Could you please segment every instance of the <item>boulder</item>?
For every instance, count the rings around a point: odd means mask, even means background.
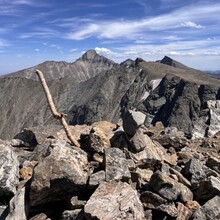
[[[169,200],[174,201],[179,197],[179,199],[183,202],[187,202],[188,200],[192,200],[193,196],[192,192],[184,185],[171,178],[165,174],[164,174],[160,171],[156,171],[151,177],[150,181],[150,185],[154,190],[157,193],[164,198]]]
[[[66,210],[62,213],[61,220],[76,220],[74,219],[79,220],[83,220],[86,218],[83,218],[83,213],[81,209],[77,209],[73,210]]]
[[[190,200],[186,202],[185,205],[186,207],[194,213],[199,207],[200,209],[200,204],[196,201]]]
[[[199,183],[199,187],[196,189],[195,189],[194,193],[196,200],[203,201],[207,201],[216,196],[220,194],[220,179],[213,176],[211,176],[206,179],[208,180],[204,180],[200,182]]]
[[[176,220],[187,220],[191,217],[192,213],[192,211],[190,210],[185,206],[181,203],[177,202],[178,218],[177,216]]]
[[[137,168],[135,171],[135,173],[139,175],[141,180],[148,182],[149,182],[152,175],[153,175],[153,171],[149,169],[145,169]]]
[[[81,137],[82,148],[86,150],[87,151],[95,153],[101,153],[103,154],[105,149],[110,147],[111,145],[110,140],[114,134],[114,133],[117,128],[116,124],[114,124],[110,122],[104,121],[99,121],[101,122],[96,122],[91,125],[91,129],[89,133],[90,134],[83,134]]]
[[[11,144],[14,147],[23,147],[21,146],[29,148],[30,150],[34,148],[37,144],[37,141],[35,135],[33,131],[29,129],[24,129],[23,131],[15,135],[16,136],[12,139]]]
[[[188,146],[189,142],[186,137],[185,138],[184,132],[180,131],[175,127],[167,127],[158,135],[156,135],[152,136],[152,139],[157,141],[158,142],[164,147],[168,149],[168,148],[172,147],[177,150],[179,150],[185,147],[186,146]]]
[[[143,206],[138,196],[137,191],[132,189],[130,185],[126,183],[113,181],[111,182],[107,182],[100,184],[96,191],[92,195],[86,204],[84,209],[86,217],[86,219],[91,220],[91,219],[104,220],[120,219],[133,220],[133,219],[140,220],[145,219]]]
[[[126,134],[127,134],[131,137],[133,137],[139,127],[144,124],[146,116],[146,115],[139,111],[128,110],[124,115],[123,120],[123,128]]]
[[[128,163],[125,157],[125,155],[120,149],[116,148],[107,148],[106,150],[105,148],[104,162],[106,177],[106,181],[115,180],[119,180],[128,181],[131,177],[131,175],[128,167]]]
[[[177,176],[178,180],[178,182],[179,182],[190,188],[191,186],[191,184],[189,180],[184,177],[181,173],[174,169],[170,167],[169,170],[171,174],[175,174]]]
[[[207,166],[212,169],[219,173],[220,175],[220,160],[217,158],[213,157],[209,157],[206,162],[206,166]]]
[[[48,216],[44,213],[39,213],[41,214],[38,214],[30,218],[29,220],[50,220],[46,217]]]
[[[16,192],[16,188],[19,182],[19,163],[17,157],[12,148],[9,144],[1,144],[0,142],[0,199],[3,195],[3,197],[7,197],[10,199]]]
[[[175,206],[174,202],[171,202],[154,193],[149,191],[146,191],[141,194],[141,200],[143,204],[144,208],[151,209],[153,209],[164,212],[165,213],[172,217],[177,217],[178,215],[178,211],[176,207]]]
[[[91,187],[95,187],[99,185],[101,182],[105,181],[106,177],[106,174],[104,170],[100,170],[102,171],[99,171],[95,173],[94,173],[91,175],[90,176],[88,185]]]
[[[204,205],[197,209],[193,215],[192,220],[209,220],[220,219],[220,208],[219,203],[220,205],[220,199],[219,195],[213,198],[205,203]]]
[[[166,162],[167,163],[172,166],[176,165],[177,164],[177,160],[178,158],[176,153],[172,154],[172,155],[168,153],[167,152],[165,148],[159,143],[158,142],[153,140],[153,142],[155,146],[155,148],[162,161]]]
[[[85,200],[81,200],[77,197],[79,196],[73,196],[70,200],[68,206],[69,209],[72,210],[78,209],[82,209],[86,203],[86,202]]]
[[[15,195],[10,201],[9,208],[9,212],[5,220],[18,220],[18,219],[22,220],[26,220],[28,215],[28,207],[26,191],[27,189],[24,187],[20,189],[19,188]]]
[[[38,164],[34,169],[34,173],[31,185],[30,194],[30,200],[31,206],[42,204],[49,202],[63,199],[67,193],[72,193],[77,191],[81,188],[85,187],[88,177],[88,165],[87,154],[82,150],[80,148],[67,146],[65,141],[52,140],[51,144],[47,150],[48,153],[44,157],[40,159]]]
[[[207,106],[209,110],[209,122],[210,124],[208,130],[208,136],[212,136],[218,132],[219,130],[220,132],[220,100],[208,100],[207,102]]]
[[[129,141],[131,145],[131,146],[130,150],[135,153],[142,151],[147,145],[149,142],[150,138],[145,134],[144,133],[143,129],[141,128],[142,127],[138,128],[136,132],[132,138],[130,139],[129,140]]]
[[[69,129],[72,135],[75,139],[79,141],[81,139],[81,135],[88,135],[90,132],[91,128],[92,127],[85,124],[83,125],[75,125],[73,126],[69,125]],[[67,137],[65,132],[63,128],[60,128],[59,130],[53,133],[52,137],[56,138],[54,139],[66,140],[68,143],[69,139]]]
[[[145,148],[141,151],[136,153],[129,151],[130,158],[135,162],[136,166],[147,168],[149,168],[153,170],[158,166],[161,164],[162,159],[159,154],[155,145],[151,139],[146,135],[144,135]]]
[[[195,159],[196,158],[192,158],[186,163],[184,168],[182,169],[182,173],[185,177],[191,181],[191,184],[196,184],[200,181],[205,179],[203,178],[206,178],[206,175],[203,169],[203,165],[200,161]]]

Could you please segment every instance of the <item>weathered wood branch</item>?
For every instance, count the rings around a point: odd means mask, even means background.
[[[58,112],[53,101],[52,96],[43,74],[40,70],[36,69],[36,73],[38,76],[44,91],[49,106],[53,116],[60,121],[63,127],[68,139],[70,140],[72,144],[78,147],[80,147],[80,145],[78,141],[73,137],[71,133],[68,125],[64,117],[64,114]]]

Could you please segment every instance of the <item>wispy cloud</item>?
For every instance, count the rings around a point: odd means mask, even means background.
[[[107,20],[101,21],[95,20],[86,22],[85,20],[77,29],[75,26],[73,31],[68,33],[65,37],[69,39],[76,40],[82,40],[91,37],[95,37],[103,39],[130,38],[129,39],[136,38],[141,35],[141,36],[146,35],[150,32],[155,31],[180,30],[184,27],[188,27],[198,29],[205,28],[207,21],[215,21],[215,23],[219,23],[220,4],[218,2],[217,4],[207,5],[202,5],[195,7],[185,7],[174,11],[170,13],[154,17],[141,19],[137,20],[123,20],[125,19],[117,20]],[[212,15],[210,19],[210,14]]]
[[[43,28],[35,28],[35,30],[31,32],[23,33],[22,34],[18,36],[21,39],[36,38],[50,38],[57,37],[60,33],[57,31],[47,28],[41,27]]]
[[[36,5],[36,2],[32,0],[15,0],[10,2],[12,2],[12,4],[19,5],[27,5],[31,6]]]
[[[10,45],[5,41],[6,40],[0,39],[0,40],[0,48],[2,48],[8,46]]]

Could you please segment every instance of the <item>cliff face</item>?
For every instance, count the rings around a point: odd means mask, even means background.
[[[139,107],[139,109],[147,113],[148,113],[148,120],[145,124],[154,124],[159,121],[163,122],[164,126],[173,126],[185,132],[188,137],[205,136],[218,131],[218,128],[216,127],[215,131],[210,133],[210,124],[213,128],[214,121],[210,119],[215,111],[217,115],[217,107],[213,109],[211,109],[211,100],[215,100],[219,99],[220,94],[220,90],[218,87],[206,85],[199,85],[194,83],[188,82],[180,78],[170,75],[166,75],[163,79],[159,85],[150,95]]]
[[[208,104],[209,101],[215,101],[220,99],[220,93],[219,89],[220,81],[202,72],[191,69],[173,67],[157,62],[147,62],[139,58],[135,61],[129,60],[119,64],[99,55],[95,51],[90,50],[73,63],[69,64],[64,62],[46,62],[35,67],[0,77],[0,108],[1,112],[0,119],[0,137],[4,139],[11,138],[23,128],[58,123],[53,118],[47,105],[43,91],[34,71],[37,68],[44,72],[47,81],[58,110],[67,114],[68,122],[73,125],[78,124],[90,124],[96,121],[107,120],[117,123],[119,119],[123,117],[126,111],[130,109],[137,109],[145,113],[148,117],[146,125],[154,124],[158,121],[162,121],[165,126],[174,126],[185,132],[188,137],[209,135],[214,133],[219,128],[213,125],[215,119],[219,114],[217,108],[218,104]]]

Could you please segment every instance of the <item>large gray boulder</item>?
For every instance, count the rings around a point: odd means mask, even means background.
[[[124,114],[123,121],[123,128],[126,134],[127,134],[132,137],[136,132],[139,127],[144,124],[146,116],[146,115],[141,112],[137,111],[129,110]]]
[[[219,203],[220,205],[220,199],[219,195],[213,198],[205,203],[205,204],[198,209],[197,209],[193,215],[192,220],[209,220],[220,219],[220,208]]]
[[[30,202],[31,206],[42,204],[52,201],[60,200],[64,198],[67,193],[71,193],[77,191],[81,188],[85,187],[88,177],[88,164],[87,155],[84,151],[79,148],[67,146],[65,141],[54,140],[48,148],[46,156],[40,159],[37,166],[35,167],[34,172],[33,179],[31,184],[30,195]]]
[[[129,181],[129,180],[131,177],[131,175],[128,167],[128,163],[125,157],[125,155],[120,149],[116,148],[108,148],[106,149],[105,150],[104,163],[106,175],[106,181],[114,180],[118,180]]]
[[[101,220],[124,219],[125,220],[141,220],[145,219],[143,206],[138,196],[137,191],[133,190],[131,186],[127,183],[119,182],[111,181],[113,182],[102,183],[96,190],[90,198],[85,206],[84,210],[86,215],[86,219],[90,220],[94,219]]]
[[[150,185],[154,190],[156,192],[161,196],[166,199],[172,201],[177,200],[178,196],[181,202],[186,202],[193,199],[193,194],[190,190],[189,188],[173,179],[168,176],[160,171],[156,171],[151,177],[150,181]]]
[[[143,150],[139,152],[129,151],[130,158],[137,164],[140,166],[144,166],[145,168],[149,168],[154,169],[154,167],[161,163],[161,162],[163,159],[160,155],[155,144],[147,135],[143,135],[142,138],[141,143],[144,147],[144,149]],[[135,142],[137,143],[138,141],[136,140]]]
[[[9,197],[10,198],[16,193],[16,189],[19,182],[19,163],[17,157],[12,148],[9,144],[0,142],[0,197],[3,196]]]
[[[198,183],[206,178],[206,176],[205,172],[203,168],[203,164],[198,160],[194,158],[192,158],[186,163],[184,168],[182,170],[182,174],[191,181],[191,184],[198,184]]]

